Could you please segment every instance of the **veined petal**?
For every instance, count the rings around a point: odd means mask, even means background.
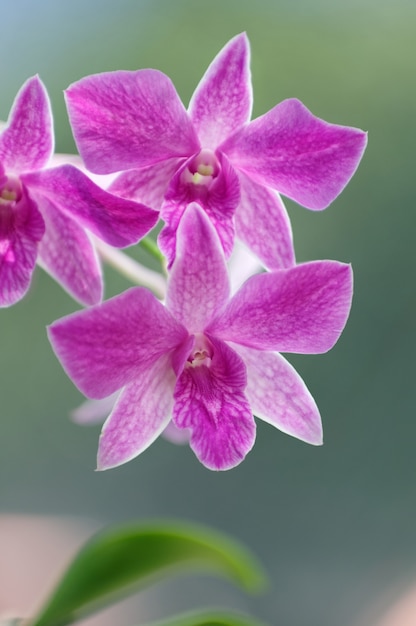
[[[57,206],[70,217],[89,230],[99,238],[115,247],[124,247],[135,243],[148,233],[158,220],[158,213],[142,204],[118,197],[103,190],[91,180],[80,170],[69,164],[25,175],[23,179],[29,187],[46,196]]]
[[[129,461],[137,456],[153,443],[166,427],[171,418],[175,377],[168,356],[164,355],[136,379],[127,385],[119,397],[111,414],[105,423],[100,437],[97,464],[97,469],[103,470],[118,466]]]
[[[39,242],[44,234],[45,228],[43,219],[37,208],[36,204],[28,195],[23,187],[21,199],[13,205],[0,205],[0,307],[6,307],[15,303],[23,297],[28,290],[36,261]]]
[[[84,401],[81,405],[71,411],[70,414],[71,419],[76,423],[82,425],[88,425],[103,424],[103,423],[109,415],[113,409],[116,401],[120,394],[119,390],[109,396],[101,399],[89,400]]]
[[[250,49],[248,40],[246,35],[243,33],[231,39],[213,60],[199,84],[192,97],[189,107],[189,113],[200,140],[202,146],[214,149],[231,134],[250,119],[252,107],[252,92],[250,68]]]
[[[34,76],[26,81],[17,95],[10,114],[7,126],[0,135],[0,159],[8,173],[19,173],[44,167],[50,159],[54,149],[53,126],[51,109],[48,95],[44,86],[38,76]]]
[[[219,239],[205,212],[194,202],[186,210],[181,220],[177,234],[177,243],[176,258],[171,270],[166,299],[166,305],[174,317],[182,323],[188,329],[189,333],[201,332],[214,315],[225,305],[229,296],[229,280],[224,256]]]
[[[171,443],[178,445],[181,445],[189,443],[190,435],[190,431],[185,428],[178,428],[172,420],[170,420],[163,432],[161,436]]]
[[[169,182],[175,172],[180,166],[182,160],[175,158],[142,168],[125,171],[118,176],[107,189],[110,193],[143,203],[155,210],[160,210]]]
[[[247,385],[245,393],[255,416],[272,425],[284,432],[308,443],[315,445],[322,445],[322,426],[319,411],[314,400],[302,379],[292,366],[279,354],[254,350],[240,346],[232,345],[242,358],[247,369]]]
[[[185,329],[173,319],[168,310],[145,288],[135,287],[101,304],[65,317],[53,323],[48,330],[49,337],[55,352],[67,374],[86,396],[99,399],[111,394],[144,374],[155,361],[185,340],[188,335]]]
[[[118,71],[98,74],[86,77],[71,85],[66,92],[66,98],[69,116],[77,147],[88,169],[95,173],[102,174],[148,166],[170,158],[188,156],[198,151],[199,143],[191,122],[170,79],[158,70],[145,69],[136,71]]]
[[[255,440],[255,424],[251,409],[244,394],[244,388],[246,384],[246,369],[240,357],[230,348],[222,342],[210,337],[214,350],[213,358],[209,366],[202,364],[194,366],[190,364],[186,366],[177,382],[174,395],[175,401],[173,412],[174,423],[180,428],[188,428],[191,432],[190,445],[198,458],[208,469],[219,470],[231,469],[240,463],[251,449]]]
[[[223,312],[208,326],[207,331],[224,340],[233,342],[260,350],[312,354],[327,352],[336,343],[344,327],[349,314],[352,296],[352,271],[349,265],[333,261],[317,261],[299,265],[295,267],[270,273],[259,274],[249,279],[233,297]]]
[[[39,197],[38,203],[42,210],[42,214],[46,225],[46,232],[39,246],[39,264],[77,300],[84,305],[96,304],[101,301],[103,289],[102,273],[98,256],[90,239],[85,230],[61,211],[45,197]]]
[[[236,231],[237,235],[268,269],[273,270],[290,267],[295,264],[295,258],[290,221],[283,203],[278,194],[272,190],[256,183],[242,172],[240,178],[241,200],[235,215]]]
[[[316,117],[297,99],[289,99],[277,105],[269,112],[253,121],[229,138],[220,148],[230,159],[233,164],[248,174],[259,183],[271,187],[308,208],[318,210],[326,208],[337,196],[347,184],[357,168],[367,143],[367,134],[358,129],[328,123]]]

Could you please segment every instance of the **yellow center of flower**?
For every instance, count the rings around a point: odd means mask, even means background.
[[[0,203],[3,204],[7,204],[16,200],[18,194],[14,191],[6,188],[1,191],[0,198]]]

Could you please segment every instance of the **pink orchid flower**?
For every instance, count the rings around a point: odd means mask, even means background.
[[[330,124],[314,116],[298,99],[284,100],[264,115],[250,122],[252,106],[252,91],[249,64],[250,49],[246,34],[240,34],[231,40],[213,61],[198,86],[186,112],[170,79],[162,73],[151,69],[109,72],[86,77],[71,85],[66,93],[69,116],[78,148],[87,168],[97,174],[122,172],[109,189],[127,198],[135,198],[161,211],[161,216],[166,223],[158,242],[171,265],[175,255],[176,230],[187,204],[195,200],[203,207],[217,230],[227,257],[233,248],[234,232],[253,251],[268,269],[291,267],[295,262],[290,223],[279,192],[312,210],[323,210],[338,196],[355,172],[366,145],[366,133],[358,129]]]
[[[12,305],[24,296],[29,287],[36,260],[76,299],[86,305],[100,302],[102,295],[102,281],[100,264],[87,230],[113,246],[122,247],[134,243],[148,232],[158,219],[158,214],[150,208],[105,192],[78,169],[69,164],[50,169],[44,169],[50,161],[54,146],[52,117],[48,95],[40,79],[35,75],[25,83],[17,95],[7,124],[0,134],[0,306]]]
[[[287,433],[313,444],[320,444],[322,439],[321,419],[315,402],[299,376],[290,365],[277,351],[301,353],[321,353],[330,349],[339,338],[349,313],[352,291],[351,266],[333,261],[319,261],[253,276],[231,297],[224,252],[214,227],[200,206],[193,202],[186,210],[178,228],[176,257],[170,273],[165,307],[147,288],[135,287],[101,304],[58,320],[48,329],[51,343],[66,372],[84,394],[91,398],[100,399],[122,390],[113,410],[103,427],[98,451],[98,469],[106,469],[127,462],[142,452],[161,434],[172,419],[176,427],[189,430],[191,447],[201,462],[210,469],[226,470],[240,463],[253,446],[255,438],[255,423],[253,414]]]

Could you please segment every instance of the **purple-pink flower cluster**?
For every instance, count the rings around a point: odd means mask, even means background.
[[[53,323],[48,330],[51,343],[69,377],[87,397],[100,400],[110,397],[112,408],[102,430],[98,455],[99,470],[117,466],[137,456],[162,433],[187,440],[199,460],[209,469],[224,470],[238,465],[252,448],[255,438],[255,416],[308,443],[322,443],[320,413],[306,385],[280,352],[311,354],[326,352],[336,343],[348,318],[352,294],[351,266],[331,260],[296,265],[290,223],[280,193],[315,211],[326,208],[344,188],[356,170],[366,145],[366,134],[360,130],[328,123],[314,116],[298,99],[286,100],[262,116],[251,121],[252,97],[248,39],[243,33],[232,39],[214,59],[195,91],[186,110],[169,78],[158,70],[118,71],[86,77],[69,87],[66,94],[70,122],[84,166],[82,170],[68,163],[54,167],[52,121],[47,93],[37,76],[29,80],[19,92],[8,122],[0,137],[0,305],[8,307],[27,292],[36,260],[87,308]],[[137,243],[161,218],[163,225],[157,240],[169,273],[164,301],[140,285],[102,303],[102,280],[96,240],[120,248]],[[237,239],[256,256],[263,271],[250,276],[235,293],[231,293],[229,260]],[[106,190],[92,181],[95,174],[112,174],[112,181]]]

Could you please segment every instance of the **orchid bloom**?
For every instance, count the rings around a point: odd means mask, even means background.
[[[175,255],[176,230],[188,202],[196,201],[203,207],[217,230],[227,257],[233,248],[234,232],[253,251],[268,270],[293,266],[295,262],[290,223],[279,192],[312,210],[323,210],[338,196],[355,172],[366,145],[366,133],[358,129],[331,124],[316,117],[297,99],[285,100],[260,117],[250,122],[252,106],[252,91],[249,64],[250,48],[244,32],[230,40],[213,61],[198,86],[186,112],[170,79],[158,70],[118,71],[88,76],[71,85],[66,93],[69,115],[77,146],[88,170],[98,174],[122,172],[109,188],[124,197],[137,199],[161,211],[161,216],[166,224],[159,237],[159,244],[171,265]]]
[[[113,410],[104,425],[99,443],[98,469],[106,469],[127,462],[142,452],[161,434],[172,419],[176,427],[189,430],[191,447],[200,461],[209,469],[224,470],[236,466],[252,448],[255,438],[255,423],[253,414],[287,433],[313,444],[320,444],[322,439],[321,420],[315,402],[299,376],[292,367],[277,351],[301,353],[322,353],[330,349],[339,338],[349,313],[352,291],[351,266],[333,261],[319,261],[251,276],[231,298],[224,251],[215,229],[204,211],[194,202],[185,211],[178,228],[176,257],[170,273],[165,306],[144,287],[135,287],[103,303],[53,322],[49,329],[51,343],[66,372],[84,394],[91,398],[100,399],[122,390]]]
[[[122,247],[134,243],[148,232],[157,220],[158,214],[150,208],[105,192],[74,166],[67,165],[45,170],[52,156],[54,144],[52,116],[47,92],[39,78],[35,75],[23,85],[16,98],[6,126],[0,134],[0,306],[12,305],[24,296],[29,287],[36,260],[75,298],[84,304],[94,304],[102,299],[102,277],[97,255],[87,230],[112,245]]]

